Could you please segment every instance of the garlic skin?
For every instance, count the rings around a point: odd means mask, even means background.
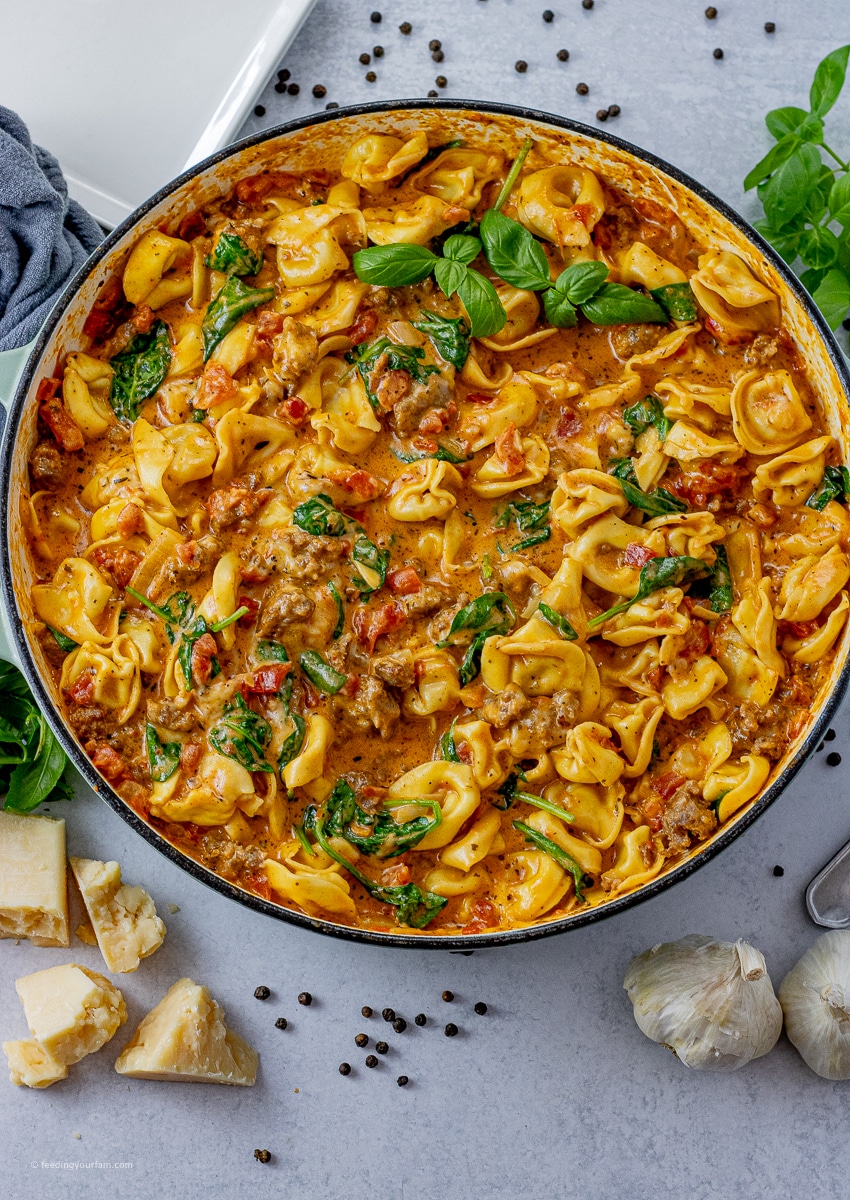
[[[782,1027],[782,1010],[777,999],[762,954],[746,942],[724,943],[703,935],[689,935],[676,942],[660,944],[633,959],[624,980],[639,1028],[647,1037],[666,1046],[689,1068],[728,1073],[769,1052],[778,1040]]]
[[[786,1033],[806,1063],[817,1075],[830,1080],[850,1079],[850,931],[832,930],[821,935],[786,976],[779,989],[779,997],[785,1016]]]

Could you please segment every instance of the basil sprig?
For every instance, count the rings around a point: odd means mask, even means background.
[[[638,590],[634,596],[624,600],[603,613],[592,618],[588,623],[589,630],[594,630],[611,618],[625,611],[634,604],[660,589],[672,586],[679,586],[712,576],[712,569],[702,560],[688,556],[678,556],[664,557],[658,556],[651,558],[640,570]]]
[[[830,501],[835,500],[841,503],[846,503],[850,497],[850,470],[843,466],[826,466],[821,482],[805,502],[806,506],[817,511],[822,511]]]
[[[629,504],[648,515],[654,517],[688,512],[688,505],[665,489],[657,488],[650,493],[641,489],[637,481],[633,460],[629,458],[615,460],[611,474],[619,481],[625,497]]]
[[[217,346],[234,327],[242,317],[259,305],[273,299],[275,292],[273,287],[258,289],[251,288],[235,275],[231,275],[209,305],[203,318],[201,327],[204,347],[204,361],[207,361]]]
[[[454,617],[446,638],[436,643],[438,649],[454,645],[472,630],[473,634],[459,670],[460,685],[465,686],[475,678],[480,670],[481,655],[484,643],[490,636],[507,634],[516,622],[516,612],[508,596],[500,592],[489,592],[481,595],[459,610]]]
[[[141,333],[134,337],[125,349],[110,360],[113,373],[109,399],[112,409],[120,419],[133,422],[139,417],[143,401],[155,393],[167,375],[171,360],[171,352],[168,326],[161,320],[156,320],[147,333]]]

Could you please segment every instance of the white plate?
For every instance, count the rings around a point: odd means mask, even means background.
[[[72,195],[105,224],[114,225],[186,167],[228,143],[312,7],[313,0],[122,0],[0,0],[4,55],[0,86],[0,103],[17,111],[27,124],[35,142],[51,150],[60,161]]]

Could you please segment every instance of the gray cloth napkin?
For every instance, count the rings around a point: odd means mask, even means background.
[[[12,110],[0,106],[0,351],[15,349],[32,340],[45,320],[59,291],[104,237],[99,225],[81,205],[68,197],[67,186],[57,159],[39,146],[34,146],[26,126]]]

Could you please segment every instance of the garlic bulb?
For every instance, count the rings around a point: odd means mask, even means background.
[[[760,952],[745,942],[723,943],[702,935],[690,935],[678,941],[658,945],[633,959],[624,979],[638,1026],[647,1037],[668,1047],[687,1067],[729,1073],[768,1052],[775,1044],[782,1029],[782,1013]]]
[[[850,931],[832,930],[821,935],[783,980],[779,990],[779,998],[784,1012],[787,1035],[810,1068],[821,1077],[835,1080],[850,1079]]]

